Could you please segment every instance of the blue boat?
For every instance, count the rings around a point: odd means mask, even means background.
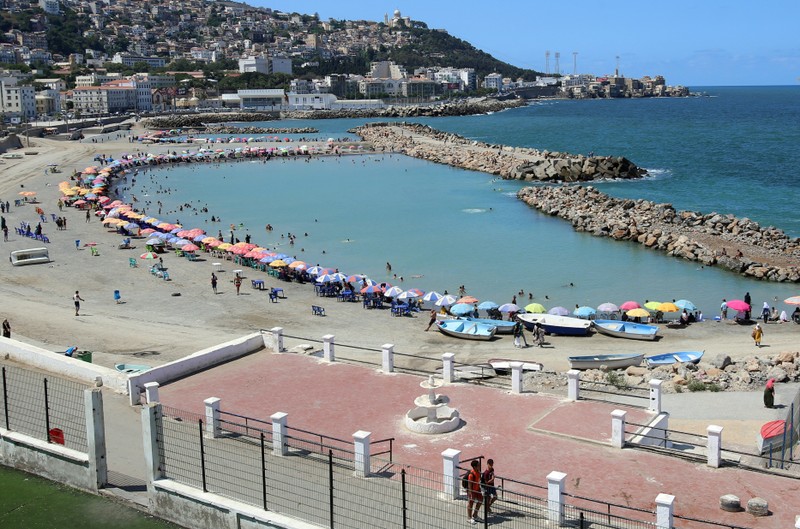
[[[654,355],[644,358],[649,367],[667,365],[671,365],[677,363],[698,363],[704,354],[704,351],[689,351],[685,352],[676,352]]]
[[[476,322],[471,322],[463,320],[447,320],[437,322],[437,326],[440,332],[446,335],[464,339],[489,341],[494,337],[497,327],[491,326]]]
[[[496,334],[512,334],[515,325],[515,321],[499,320],[487,319],[467,317],[468,318],[460,318],[466,321],[475,322],[490,326],[496,327]]]
[[[574,336],[587,336],[593,323],[589,320],[548,314],[530,313],[516,315],[528,330],[533,330],[535,324],[539,323],[547,334]]]
[[[655,340],[659,329],[657,326],[620,321],[621,320],[594,320],[593,323],[595,328],[599,333],[615,337],[640,340]]]
[[[596,355],[574,356],[568,357],[571,369],[585,370],[586,369],[599,369],[603,366],[608,369],[619,369],[631,366],[636,366],[640,364],[644,355],[641,353],[622,353],[618,354]]]

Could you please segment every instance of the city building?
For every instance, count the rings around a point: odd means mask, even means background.
[[[501,74],[497,73],[491,73],[484,77],[483,87],[490,90],[502,91],[503,85],[503,78]]]
[[[53,15],[57,15],[61,13],[60,2],[59,0],[39,0],[38,3],[39,7],[43,9],[47,14]]]
[[[126,53],[116,53],[113,57],[111,62],[131,67],[138,63],[145,63],[150,67],[159,68],[164,67],[166,63],[165,59],[161,57],[153,57],[134,55]]]
[[[4,122],[8,117],[17,120],[23,120],[30,119],[36,116],[36,109],[35,90],[33,86],[25,85],[18,85],[17,78],[10,76],[2,76],[0,79],[0,112],[2,112]]]

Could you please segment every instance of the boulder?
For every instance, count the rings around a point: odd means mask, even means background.
[[[638,366],[629,366],[625,371],[626,375],[631,376],[639,376],[643,377],[647,375],[649,371],[647,368]]]
[[[781,367],[775,366],[770,368],[765,377],[768,379],[774,378],[776,382],[785,382],[789,378],[787,372]]]
[[[724,370],[728,366],[732,364],[732,361],[729,355],[722,353],[716,356],[711,362],[714,367],[718,369]]]
[[[731,494],[727,494],[720,497],[720,509],[727,512],[737,512],[741,511],[741,504],[740,499],[738,496]]]
[[[768,516],[769,514],[768,501],[762,498],[757,497],[749,500],[747,504],[747,512],[754,516]]]
[[[798,353],[794,352],[790,352],[782,352],[778,354],[775,358],[776,364],[780,364],[786,362],[793,363],[798,356]]]

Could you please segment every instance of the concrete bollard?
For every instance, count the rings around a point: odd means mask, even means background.
[[[454,363],[454,353],[445,353],[442,355],[443,367],[443,379],[444,383],[449,384],[453,383],[455,378]]]
[[[522,368],[523,364],[522,362],[510,362],[509,365],[512,371],[511,375],[512,393],[515,394],[522,394],[522,389],[523,383],[522,376],[523,372]]]
[[[265,338],[265,346],[271,349],[273,353],[279,353],[284,351],[284,344],[283,327],[275,327],[269,330],[272,335],[272,339],[270,344],[266,344],[266,335]]]
[[[144,383],[146,402],[148,404],[155,403],[159,402],[159,382],[150,382],[145,384]]]
[[[625,432],[626,412],[622,410],[615,410],[611,413],[612,419],[612,433],[611,446],[617,448],[622,449],[625,444]]]
[[[271,416],[272,428],[272,443],[273,447],[272,451],[273,455],[280,456],[284,456],[288,453],[288,448],[285,443],[287,432],[288,414],[284,412],[276,412]]]
[[[382,371],[385,373],[392,373],[394,370],[394,351],[393,353],[394,344],[386,344],[382,345]]]
[[[358,431],[353,434],[354,444],[354,469],[356,477],[367,477],[370,473],[370,439],[371,433],[366,431]]]
[[[721,438],[723,427],[714,425],[709,425],[707,428],[707,452],[708,466],[715,468],[719,468],[721,461]]]
[[[459,497],[460,485],[460,479],[458,473],[458,467],[460,463],[460,457],[461,451],[454,449],[447,449],[441,453],[443,460],[443,492],[446,499],[454,500]]]
[[[657,529],[673,529],[673,510],[675,497],[671,495],[661,493],[656,498],[656,523]]]
[[[579,398],[579,396],[580,370],[571,370],[567,371],[568,383],[568,400],[573,401],[577,401]]]
[[[323,335],[323,357],[326,362],[335,362],[334,345],[334,335]]]
[[[558,526],[563,525],[564,519],[564,505],[563,501],[564,487],[565,480],[567,475],[561,472],[553,471],[547,475],[548,489],[548,520]]]
[[[661,380],[653,379],[649,381],[649,386],[650,390],[649,395],[649,410],[653,411],[656,413],[661,413],[662,409],[662,387],[663,381]]]
[[[796,529],[800,529],[800,515],[798,515],[797,517],[796,515],[795,528]]]
[[[216,438],[220,436],[220,430],[219,415],[221,398],[212,397],[204,400],[206,421],[205,430],[206,436],[212,438]]]

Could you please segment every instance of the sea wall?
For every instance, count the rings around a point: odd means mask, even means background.
[[[549,215],[556,216],[571,222],[576,231],[588,232],[596,236],[632,241],[683,259],[700,262],[708,266],[720,266],[749,277],[778,282],[800,282],[800,238],[790,238],[783,231],[771,226],[763,227],[749,219],[715,213],[706,214],[689,211],[678,211],[669,204],[659,204],[645,200],[619,199],[611,197],[592,187],[562,185],[526,187],[518,191],[518,197],[527,204]]]
[[[507,179],[547,182],[567,182],[590,181],[596,179],[622,179],[639,178],[648,173],[623,157],[599,156],[588,156],[490,144],[470,140],[458,135],[437,130],[425,125],[409,123],[384,123],[370,123],[351,130],[373,145],[375,150],[400,152],[406,155],[456,167],[485,172]]]

